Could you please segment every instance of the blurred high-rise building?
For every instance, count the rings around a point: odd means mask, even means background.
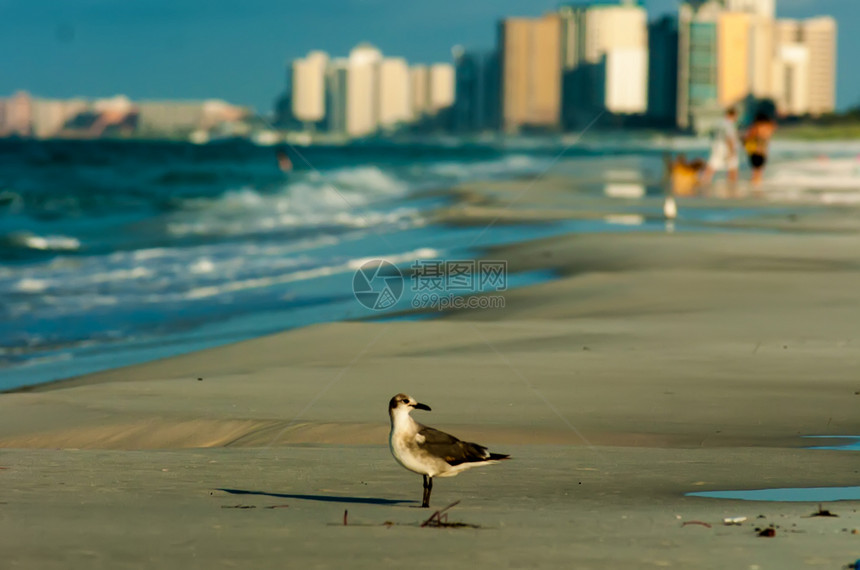
[[[384,130],[392,130],[412,120],[412,109],[410,79],[410,71],[406,60],[399,58],[384,58],[379,65],[379,125]]]
[[[802,25],[802,40],[809,52],[809,114],[818,115],[833,112],[835,105],[836,64],[836,21],[830,17],[820,17],[805,20]]]
[[[744,99],[751,91],[751,71],[750,67],[751,57],[750,49],[751,27],[751,14],[744,12],[731,12],[725,11],[718,16],[717,27],[717,70],[718,102],[721,108],[727,108],[736,104]]]
[[[325,115],[325,78],[329,59],[327,53],[320,51],[312,51],[304,58],[294,60],[292,64],[292,108],[294,117],[307,125],[312,125],[321,121]]]
[[[777,20],[774,40],[776,49],[773,77],[773,88],[778,112],[782,114],[797,115],[807,114],[816,115],[832,112],[835,106],[836,22],[831,17],[819,17],[801,21]]]
[[[455,63],[456,85],[455,89],[456,95],[452,116],[452,128],[458,132],[478,132],[498,128],[499,69],[497,55],[493,52],[489,53],[455,50],[454,57]]]
[[[332,133],[345,134],[347,129],[346,117],[347,113],[347,88],[349,64],[349,60],[345,58],[338,58],[331,61],[326,74],[326,130]]]
[[[648,33],[649,56],[648,63],[648,115],[654,123],[663,126],[672,126],[676,125],[678,68],[678,27],[677,20],[671,16],[665,16],[649,24]]]
[[[0,122],[0,135],[5,136],[28,136],[32,134],[33,111],[33,100],[29,94],[25,92],[18,92],[3,101],[3,111],[2,122]]]
[[[564,92],[563,100],[565,121],[569,127],[588,121],[598,112],[603,111],[618,114],[638,114],[646,112],[648,95],[648,40],[647,13],[637,0],[621,0],[616,3],[596,3],[561,7],[559,11],[561,22],[562,61]]]
[[[799,40],[799,25],[792,21],[780,21],[776,27],[776,55],[773,74],[775,101],[778,113],[785,115],[803,115],[809,110],[809,49]]]
[[[756,99],[770,99],[774,96],[773,81],[773,69],[775,57],[775,46],[774,42],[775,22],[771,16],[754,14],[749,19],[749,44],[748,48],[750,69],[749,87],[751,96]]]
[[[379,64],[382,58],[381,52],[369,43],[361,43],[350,52],[347,79],[346,131],[349,136],[356,137],[368,136],[376,133],[379,127]]]
[[[429,68],[429,79],[427,108],[430,115],[434,116],[444,109],[450,108],[453,104],[455,96],[455,75],[454,68],[451,64],[443,63],[434,63]]]
[[[700,1],[684,2],[679,9],[679,23],[677,121],[679,127],[683,129],[692,129],[698,132],[709,131],[724,112],[719,102],[718,71],[718,22],[723,9],[722,4],[716,0]]]
[[[507,132],[515,132],[525,127],[555,130],[561,127],[561,29],[559,15],[549,14],[541,18],[511,18],[503,20],[499,26],[498,45],[501,73],[501,127]]]
[[[419,65],[421,64],[410,67],[410,94],[413,119],[419,121],[428,113],[429,89],[429,69],[424,65]]]

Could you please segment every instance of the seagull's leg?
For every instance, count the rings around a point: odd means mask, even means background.
[[[424,508],[429,508],[429,503],[430,497],[432,490],[432,478],[424,474],[424,494],[422,506]]]
[[[429,499],[430,491],[432,484],[432,480],[425,474],[423,477],[423,489],[422,508],[429,508]]]

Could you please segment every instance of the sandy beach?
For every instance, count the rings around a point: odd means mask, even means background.
[[[318,325],[217,348],[0,395],[0,547],[6,568],[384,568],[461,566],[603,568],[839,568],[860,557],[860,500],[825,503],[839,517],[810,517],[818,503],[754,502],[684,496],[699,491],[858,485],[858,452],[810,449],[809,436],[860,435],[860,259],[856,210],[796,207],[790,215],[774,205],[772,215],[758,216],[734,232],[665,232],[569,235],[487,250],[486,258],[508,260],[509,271],[551,270],[558,279],[505,292],[505,308],[452,312],[436,320],[348,322]],[[420,509],[420,477],[398,467],[387,450],[387,400],[402,391],[434,407],[432,412],[413,412],[417,420],[512,455],[513,460],[436,482],[431,510]],[[504,183],[485,187],[465,206],[439,213],[451,223],[477,223],[511,213],[504,223],[582,206],[559,198],[558,179],[536,181],[527,209],[499,210],[518,187]],[[433,511],[456,501],[448,520],[473,525],[460,528],[420,528]],[[748,517],[740,526],[723,526],[723,517]],[[755,529],[775,525],[774,537],[758,537]]]

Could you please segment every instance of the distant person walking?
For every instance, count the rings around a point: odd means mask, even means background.
[[[768,148],[770,140],[776,129],[776,122],[763,112],[756,113],[756,115],[753,122],[747,131],[744,140],[745,149],[748,155],[752,171],[751,181],[755,187],[762,183],[764,168],[767,160]]]
[[[740,141],[736,125],[737,113],[734,108],[729,108],[722,119],[718,123],[711,149],[710,157],[702,178],[703,184],[709,184],[715,172],[728,170],[728,179],[730,183],[736,183],[738,176]]]

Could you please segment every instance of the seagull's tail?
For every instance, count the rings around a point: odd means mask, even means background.
[[[491,461],[509,459],[511,455],[493,453],[490,453],[489,457],[487,459]]]

